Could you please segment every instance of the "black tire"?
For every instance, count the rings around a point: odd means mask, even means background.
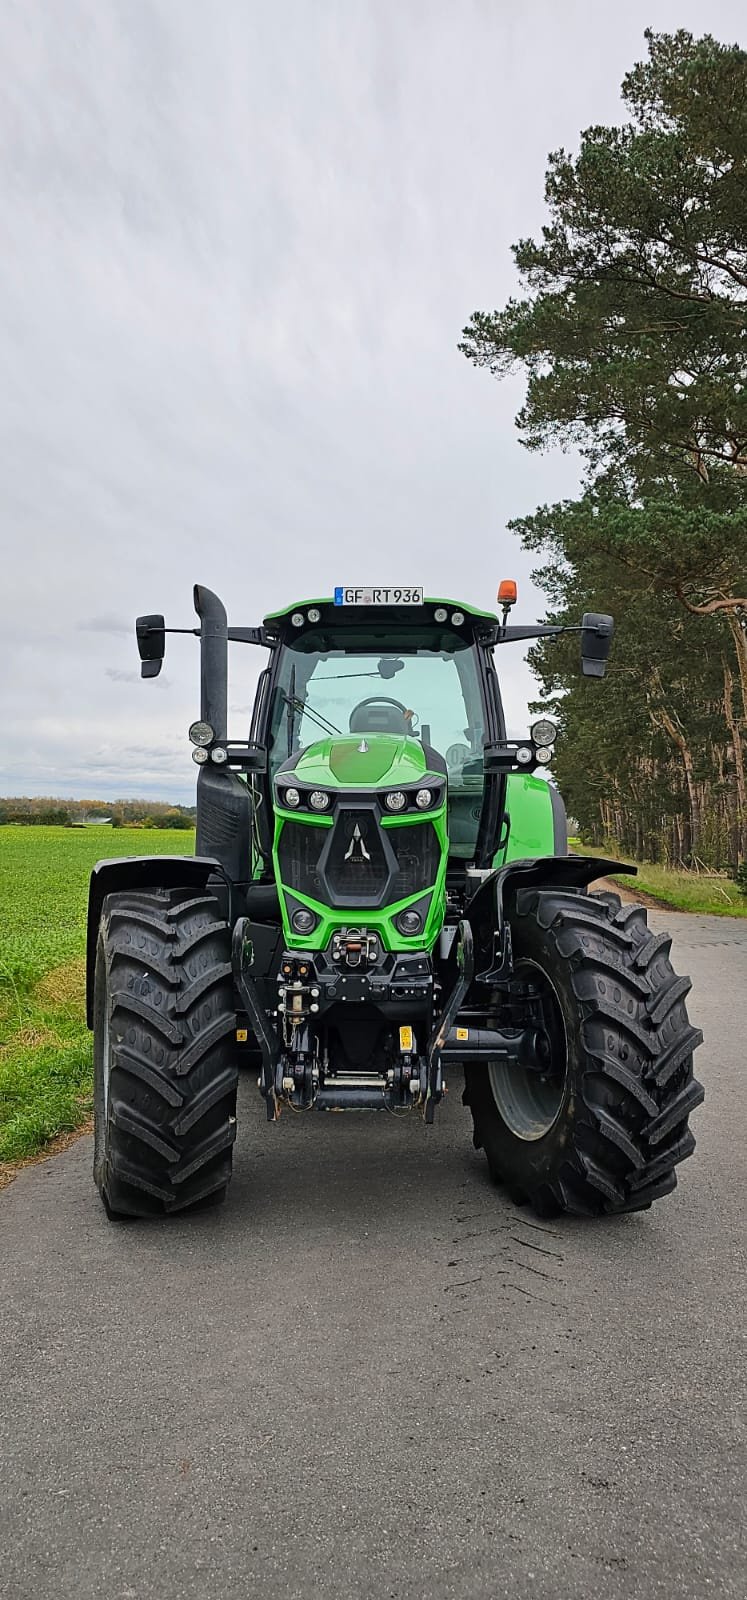
[[[551,1007],[558,1005],[561,1042],[554,1040],[552,1066],[558,1106],[553,1124],[521,1122],[521,1096],[514,1104],[504,1088],[507,1079],[482,1067],[465,1067],[465,1101],[472,1109],[475,1147],[484,1148],[493,1181],[506,1184],[513,1200],[530,1203],[538,1214],[546,1217],[562,1211],[592,1216],[645,1209],[676,1186],[676,1165],[692,1153],[696,1143],[688,1125],[689,1114],[704,1098],[703,1088],[693,1077],[692,1056],[703,1035],[689,1024],[685,1003],[691,981],[676,976],[669,960],[670,936],[650,932],[643,907],[621,904],[617,896],[521,890],[511,915],[514,959],[529,975],[544,974]],[[554,1112],[551,1092],[535,1103]]]
[[[94,1179],[111,1219],[160,1215],[222,1201],[230,1176],[235,1135],[237,1078],[234,1004],[229,929],[213,896],[186,888],[125,892],[109,895],[103,905],[97,945],[94,998]]]

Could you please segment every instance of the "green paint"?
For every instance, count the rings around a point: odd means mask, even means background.
[[[385,949],[395,951],[432,948],[442,928],[445,914],[445,883],[448,849],[446,807],[443,803],[437,810],[381,819],[383,828],[413,826],[428,820],[433,825],[441,848],[439,866],[434,884],[384,907],[376,908],[333,908],[283,885],[280,874],[278,848],[284,822],[291,821],[304,825],[331,826],[334,818],[276,808],[273,848],[273,861],[281,908],[285,941],[289,949],[325,949],[336,929],[343,927],[364,927],[378,934]],[[392,757],[397,773],[394,783],[418,781],[425,769],[423,750],[416,741],[387,735],[370,735],[368,741],[372,748],[380,740],[395,749]],[[332,742],[361,743],[357,740],[325,741],[311,747],[298,762],[295,772],[303,783],[331,787],[337,786],[319,775],[319,761],[331,772],[330,759]],[[413,938],[404,937],[397,928],[394,919],[404,909],[425,899],[431,894],[424,930]],[[292,930],[286,900],[286,892],[298,904],[302,904],[315,912],[321,921],[311,936],[299,936]],[[301,761],[310,756],[313,776],[306,772],[301,780]],[[375,786],[369,779],[368,793]]]
[[[301,754],[294,769],[294,777],[301,786],[325,789],[392,787],[421,782],[427,769],[423,745],[413,736],[376,733],[337,736],[316,741]]]
[[[510,820],[510,829],[507,846],[494,857],[494,865],[499,866],[513,860],[552,856],[555,852],[553,820],[550,789],[545,781],[527,773],[510,773],[507,780],[507,798],[506,807]]]
[[[432,949],[442,928],[445,914],[444,865],[432,893],[424,931],[412,938],[404,937],[395,926],[394,919],[401,911],[425,899],[430,891],[426,890],[383,908],[354,908],[347,911],[331,908],[305,895],[292,891],[294,901],[307,907],[319,915],[320,921],[312,935],[301,936],[294,933],[290,926],[283,886],[278,885],[283,921],[284,938],[288,949],[321,950],[326,948],[334,932],[343,927],[364,928],[378,934],[385,949],[394,952],[398,951]]]
[[[361,613],[365,609],[368,615],[376,608],[366,608],[350,606],[335,607],[332,596],[299,601],[283,609],[267,615],[264,619],[265,626],[289,619],[292,613],[297,611],[306,613],[310,607],[330,607],[348,626],[357,612]],[[413,606],[394,608],[400,610],[403,616],[411,615],[414,622],[422,619],[426,607],[445,607],[450,613],[456,609],[465,615],[497,623],[497,615],[472,606],[464,602],[445,598],[424,596],[423,607]],[[307,626],[318,626],[318,624],[307,624]]]
[[[386,950],[432,949],[442,928],[445,912],[445,880],[449,846],[446,803],[439,810],[381,817],[383,830],[405,827],[430,819],[436,831],[441,848],[440,864],[434,885],[382,908],[333,908],[281,884],[277,847],[286,821],[323,829],[333,827],[333,816],[275,807],[273,859],[280,900],[285,941],[289,949],[326,949],[334,932],[342,927],[364,927],[378,934]],[[319,739],[300,755],[293,773],[301,788],[360,790],[362,798],[382,789],[428,782],[425,754],[418,739],[390,734],[368,734]],[[507,779],[507,808],[511,822],[507,845],[493,858],[496,867],[515,860],[554,855],[554,830],[550,788],[544,780],[528,773],[511,773]],[[424,932],[414,938],[404,938],[395,926],[395,917],[404,909],[423,900],[426,894],[431,894]],[[314,911],[320,920],[312,936],[299,936],[292,931],[285,894],[292,894],[293,901]]]
[[[334,819],[331,815],[314,813],[308,811],[281,807],[275,805],[275,816],[284,820],[295,821],[301,820],[306,825],[323,828],[332,826]]]

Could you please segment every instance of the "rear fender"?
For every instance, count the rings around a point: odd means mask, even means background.
[[[89,887],[86,953],[86,1022],[90,1030],[93,1026],[93,994],[97,940],[103,902],[108,894],[123,891],[158,888],[193,887],[197,890],[205,889],[211,877],[225,878],[223,870],[218,860],[206,857],[161,855],[150,857],[129,857],[99,861],[92,870]]]
[[[472,928],[477,982],[495,982],[510,975],[512,963],[509,911],[512,900],[519,889],[551,889],[564,888],[582,890],[595,880],[614,874],[636,875],[637,867],[603,858],[562,855],[510,862],[487,876],[466,905],[465,916]]]

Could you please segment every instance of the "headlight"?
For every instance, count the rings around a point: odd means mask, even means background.
[[[536,745],[543,746],[553,745],[557,737],[557,726],[550,718],[541,718],[532,725],[530,730],[531,736]]]
[[[300,794],[296,787],[289,787],[280,793],[280,802],[291,808],[296,808],[300,803]]]
[[[533,750],[529,747],[524,746],[518,748],[516,754],[516,759],[519,764],[524,765],[532,764],[534,758]]]
[[[322,811],[327,809],[330,804],[330,796],[323,791],[312,791],[309,797],[309,803],[312,808],[317,811]]]
[[[201,765],[207,762],[209,757],[209,751],[203,747],[198,747],[193,749],[192,754],[192,758],[195,763]]]
[[[451,620],[452,624],[457,627],[461,626],[464,622],[465,618],[463,613],[460,611],[456,611],[452,613]]]
[[[553,755],[552,749],[548,747],[541,747],[536,750],[536,761],[543,766],[551,763]]]
[[[433,794],[431,790],[427,788],[423,788],[418,791],[415,798],[416,806],[420,809],[427,809],[432,804],[433,798]]]
[[[407,801],[406,795],[400,791],[393,791],[385,795],[385,804],[388,810],[395,812],[399,812],[406,807]]]
[[[405,936],[413,937],[421,932],[423,924],[422,916],[417,912],[413,910],[406,910],[399,914],[396,920],[399,931]]]
[[[303,627],[305,619],[303,613],[299,612],[294,612],[291,616],[291,622],[294,627]]]
[[[300,934],[306,934],[312,932],[317,922],[317,917],[310,910],[304,909],[298,909],[293,914],[291,920],[292,926],[295,931]]]
[[[434,613],[434,619],[439,623],[443,623],[447,621],[448,617],[448,613],[447,609],[443,607],[438,607]]]
[[[210,757],[213,762],[220,765],[225,764],[228,759],[228,754],[226,749],[219,745],[215,745],[210,752]]]
[[[188,734],[190,740],[195,746],[202,747],[207,747],[212,743],[215,737],[214,731],[210,724],[204,721],[196,721],[189,727]]]
[[[321,611],[317,608],[314,607],[309,609],[308,614],[308,621],[315,624],[321,620]]]

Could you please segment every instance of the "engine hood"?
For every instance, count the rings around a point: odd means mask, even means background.
[[[415,737],[380,733],[367,733],[323,739],[307,747],[296,760],[293,770],[299,782],[309,786],[371,789],[379,785],[387,787],[398,784],[418,783],[428,769],[422,744]]]

